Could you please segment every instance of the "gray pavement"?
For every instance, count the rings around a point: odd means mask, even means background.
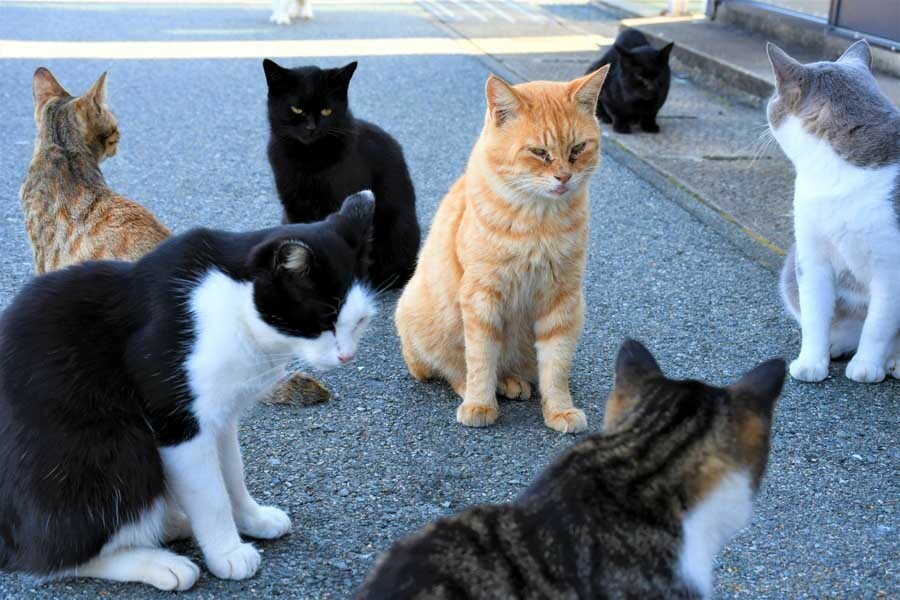
[[[383,297],[380,314],[353,364],[324,376],[336,398],[315,408],[259,407],[241,428],[249,485],[259,500],[286,508],[294,520],[293,533],[282,540],[260,543],[264,562],[256,578],[243,582],[220,581],[205,571],[190,597],[347,598],[382,548],[431,520],[477,503],[512,499],[552,458],[579,439],[545,429],[536,402],[505,402],[495,427],[474,431],[454,423],[455,396],[445,385],[415,383],[405,371],[391,317],[396,295]],[[109,183],[116,190],[146,205],[178,233],[198,224],[241,231],[278,222],[278,204],[265,154],[265,85],[259,59],[157,60],[21,60],[0,60],[0,104],[5,108],[0,138],[0,306],[4,306],[32,272],[17,191],[30,158],[34,132],[30,83],[35,66],[47,65],[72,92],[82,92],[102,70],[109,69],[111,102],[123,132],[120,153],[103,166]],[[727,383],[764,358],[793,355],[799,347],[798,331],[779,305],[775,275],[672,200],[674,195],[649,184],[607,155],[592,185],[592,235],[586,284],[588,317],[572,374],[573,395],[588,414],[590,432],[600,428],[604,400],[610,389],[612,354],[625,335],[645,340],[669,375]],[[779,406],[770,467],[752,522],[719,556],[716,591],[719,598],[883,598],[900,596],[897,560],[900,555],[900,448],[897,443],[900,382],[866,386],[847,381],[836,364],[828,381],[814,386],[789,382]],[[385,127],[403,143],[418,193],[421,221],[426,228],[444,192],[463,168],[484,113],[483,84],[489,70],[479,56],[362,56],[350,93],[356,113]],[[255,38],[442,37],[449,34],[414,3],[320,4],[315,22],[279,29],[268,26],[265,6],[138,6],[0,5],[0,39],[131,39],[172,39],[177,30],[219,31],[220,39],[239,39],[235,30],[253,29]],[[147,587],[85,581],[38,584],[0,574],[0,598],[163,597]],[[348,58],[313,57],[283,62],[340,65]],[[193,544],[176,547],[201,560]]]

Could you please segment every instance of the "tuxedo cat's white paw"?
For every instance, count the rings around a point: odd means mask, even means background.
[[[807,382],[820,382],[827,378],[828,374],[828,361],[817,361],[819,362],[807,361],[799,358],[791,362],[789,369],[791,376],[797,380]]]
[[[285,512],[275,507],[269,506],[259,506],[255,513],[240,516],[236,519],[238,528],[241,534],[260,539],[272,539],[280,537],[288,533],[291,528],[291,520]]]
[[[882,365],[862,359],[857,355],[848,364],[846,370],[846,376],[850,379],[862,383],[877,383],[883,381],[886,375],[886,370]]]
[[[194,586],[200,575],[200,568],[187,558],[172,554],[165,557],[155,557],[144,565],[146,577],[145,581],[158,589],[166,591],[185,591]]]
[[[243,580],[253,576],[257,571],[261,561],[260,553],[250,543],[243,543],[229,551],[217,554],[210,553],[206,558],[206,562],[209,569],[216,577],[223,579]]]

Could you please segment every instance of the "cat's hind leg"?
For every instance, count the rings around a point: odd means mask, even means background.
[[[141,582],[165,591],[183,591],[191,588],[199,578],[200,570],[195,564],[186,558],[164,549],[144,547],[125,547],[98,556],[76,569],[74,574],[80,577],[88,577],[123,582]]]
[[[298,0],[299,10],[299,15],[302,19],[309,20],[313,18],[312,0]]]
[[[836,320],[832,323],[829,342],[830,350],[830,356],[833,358],[838,358],[849,355],[856,351],[859,343],[863,326],[863,320],[848,318]]]
[[[186,517],[170,499],[159,498],[137,520],[119,529],[97,556],[71,571],[69,575],[125,582],[138,582],[148,584],[165,591],[186,590],[193,586],[200,574],[199,568],[188,559],[158,547],[159,541],[184,537],[185,526],[189,537],[190,529]]]

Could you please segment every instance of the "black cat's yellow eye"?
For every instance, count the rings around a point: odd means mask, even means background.
[[[324,116],[329,116],[331,115],[333,111],[329,108],[326,108],[321,110],[321,115]]]
[[[540,158],[545,159],[549,156],[546,150],[542,148],[529,148],[529,151],[536,156]]]
[[[300,115],[304,113],[304,111],[300,108],[292,106],[291,107],[290,106],[291,110],[294,114]]]

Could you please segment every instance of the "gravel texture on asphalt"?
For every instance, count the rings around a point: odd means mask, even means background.
[[[258,500],[287,509],[295,525],[288,538],[257,544],[264,554],[259,575],[244,582],[220,581],[204,571],[191,597],[346,598],[361,581],[379,550],[429,521],[477,503],[512,500],[552,458],[583,437],[555,433],[543,426],[537,401],[502,402],[499,422],[489,429],[466,429],[455,422],[456,397],[444,383],[415,383],[405,369],[391,320],[396,294],[382,297],[379,314],[354,363],[323,376],[335,398],[315,407],[259,407],[244,422],[241,433],[249,485]],[[107,68],[111,103],[123,133],[119,154],[103,165],[110,187],[146,205],[177,233],[198,225],[241,231],[278,223],[280,213],[266,157],[265,82],[259,60],[219,60],[73,61],[0,60],[0,102],[5,110],[0,142],[0,253],[0,306],[5,306],[33,271],[17,193],[31,155],[34,132],[30,86],[33,69],[44,63],[73,94],[83,91]],[[594,177],[591,196],[592,230],[585,291],[589,313],[570,379],[576,403],[587,412],[590,432],[599,431],[605,398],[610,389],[613,353],[625,335],[646,341],[668,374],[726,384],[762,360],[797,353],[799,332],[780,306],[775,275],[737,252],[730,244],[609,157]],[[779,406],[769,469],[752,524],[721,552],[716,573],[718,598],[872,598],[898,595],[900,452],[897,442],[900,382],[866,386],[845,380],[842,363],[822,385],[788,384]],[[488,71],[474,56],[363,57],[352,85],[351,101],[357,115],[380,124],[402,142],[419,196],[420,220],[426,229],[441,197],[462,170],[484,115],[483,85]],[[0,38],[63,39],[108,25],[111,32],[130,21],[134,38],[170,39],[147,23],[170,31],[195,28],[267,28],[264,8],[168,8],[125,7],[121,13],[94,8],[88,17],[76,5],[51,7],[4,6]],[[353,37],[363,28],[379,35],[444,35],[410,8],[346,11],[321,7],[311,28],[266,29],[264,37]],[[164,597],[149,587],[88,581],[39,584],[0,574],[0,598]],[[192,543],[175,547],[203,563]],[[348,61],[330,58],[307,61],[332,67]]]

